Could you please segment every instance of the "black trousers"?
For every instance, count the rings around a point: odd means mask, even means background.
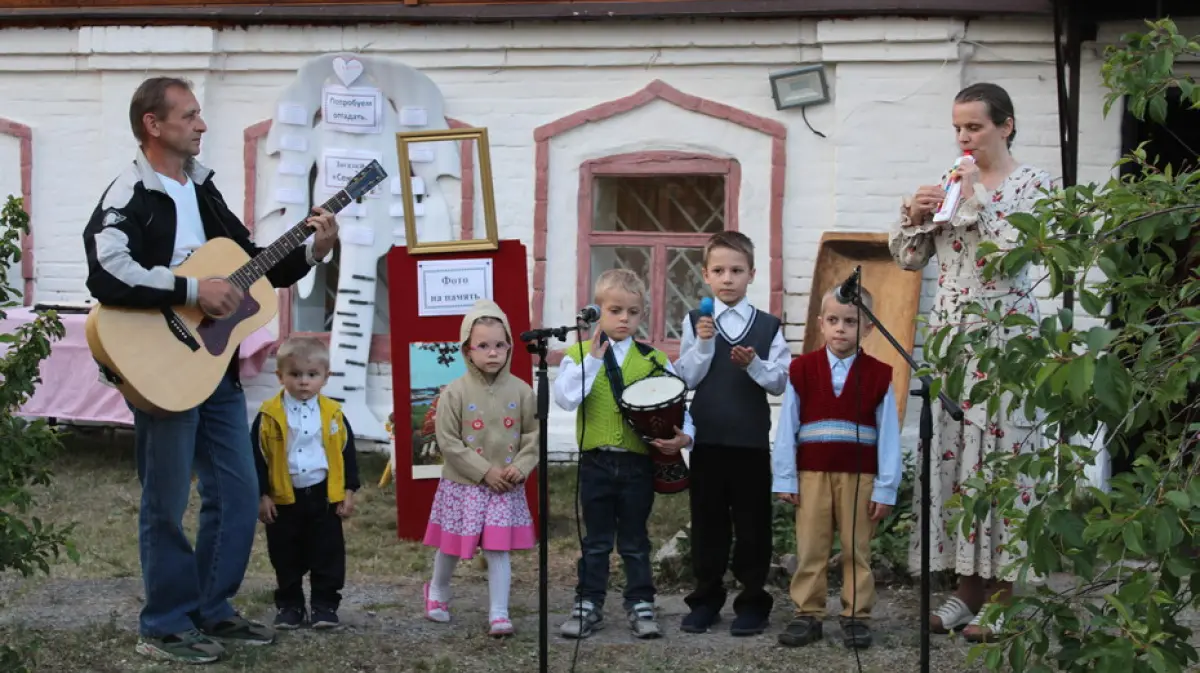
[[[690,504],[692,516],[691,545],[695,590],[684,599],[693,610],[704,607],[719,611],[725,603],[724,575],[730,566],[730,548],[732,543],[732,572],[743,588],[733,603],[735,613],[766,617],[771,611],[774,599],[764,589],[769,570],[773,548],[770,451],[766,448],[758,449],[697,444],[690,454]]]
[[[342,522],[336,511],[336,504],[328,502],[326,481],[310,487],[295,490],[296,502],[290,505],[277,505],[275,522],[266,526],[269,558],[276,573],[278,587],[275,592],[275,603],[278,608],[305,608],[303,581],[305,574],[310,574],[311,602],[313,608],[325,608],[335,610],[339,607],[345,578],[345,552]]]

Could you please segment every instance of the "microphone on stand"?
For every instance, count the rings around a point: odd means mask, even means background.
[[[583,308],[577,313],[576,318],[577,323],[589,324],[598,322],[600,317],[600,307],[595,304],[589,304]]]
[[[835,288],[834,295],[836,300],[843,304],[851,304],[859,294],[859,287],[861,275],[861,266],[857,266],[855,270],[842,284]]]

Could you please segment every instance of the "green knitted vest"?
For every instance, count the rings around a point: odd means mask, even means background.
[[[649,453],[649,448],[635,431],[624,421],[612,392],[608,376],[602,366],[581,408],[581,413],[576,414],[576,434],[581,450],[586,451],[601,446],[613,446],[644,454]],[[652,374],[654,361],[665,367],[668,363],[666,355],[658,350],[653,351],[649,357],[643,356],[637,347],[630,347],[620,369],[626,386]],[[581,363],[584,354],[590,350],[590,340],[570,346],[565,355],[576,363]]]

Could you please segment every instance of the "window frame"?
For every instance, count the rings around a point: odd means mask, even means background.
[[[650,306],[666,307],[666,290],[667,248],[702,248],[712,233],[611,232],[594,230],[594,181],[596,177],[659,177],[689,175],[719,175],[725,179],[724,228],[729,231],[737,231],[741,173],[740,164],[735,158],[676,151],[641,151],[588,160],[581,164],[579,172],[577,248],[580,252],[577,273],[577,305],[582,306],[593,302],[592,289],[591,246],[634,246],[651,248],[651,278],[663,278],[664,282],[648,286]],[[673,359],[679,356],[680,341],[665,338],[665,325],[653,320],[650,325],[650,344],[663,351]]]

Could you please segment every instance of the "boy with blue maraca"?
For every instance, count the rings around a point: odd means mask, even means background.
[[[746,299],[747,286],[754,280],[754,246],[749,238],[735,230],[715,233],[704,247],[703,274],[715,299],[705,298],[699,310],[690,311],[683,322],[680,356],[674,367],[695,393],[689,409],[697,431],[690,459],[691,535],[695,589],[686,599],[691,611],[680,626],[685,632],[704,633],[719,620],[726,597],[724,578],[733,545],[732,572],[743,588],[733,605],[736,616],[730,628],[734,636],[756,635],[765,631],[774,599],[764,590],[772,554],[772,481],[769,433],[772,420],[767,394],[780,395],[786,388],[791,355],[778,318],[755,308]]]

